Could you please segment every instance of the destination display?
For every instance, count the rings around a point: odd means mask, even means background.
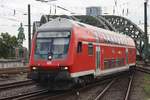
[[[37,38],[42,38],[55,37],[66,37],[70,36],[70,32],[39,32],[37,36]]]

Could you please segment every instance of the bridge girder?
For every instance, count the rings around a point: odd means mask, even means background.
[[[105,18],[108,22],[109,21],[110,24],[120,33],[125,34],[129,36],[134,39],[136,46],[138,52],[140,56],[144,56],[142,55],[144,52],[144,43],[145,39],[144,32],[134,23],[130,20],[124,17],[111,15],[106,15],[101,17]]]
[[[122,34],[125,34],[129,36],[134,39],[136,46],[138,54],[139,55],[142,57],[144,52],[143,51],[144,45],[144,41],[145,37],[144,36],[144,32],[135,24],[130,20],[126,18],[120,16],[110,15],[104,15],[95,17],[93,16],[79,15],[74,16],[60,15],[44,15],[41,17],[40,24],[41,25],[57,17],[61,17],[70,19],[79,21],[85,23],[96,26],[102,28],[112,31],[114,31],[118,32]],[[36,30],[37,28],[38,27],[40,26],[35,26]],[[35,22],[34,25],[36,25]]]

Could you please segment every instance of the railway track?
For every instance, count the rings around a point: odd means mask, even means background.
[[[27,80],[23,81],[20,81],[11,83],[3,84],[0,85],[0,91],[7,89],[9,89],[23,86],[34,84],[35,83],[31,80]]]
[[[106,82],[110,81],[109,77],[108,79],[101,81],[100,81],[96,83],[92,83],[88,85],[83,87],[84,88],[76,88],[71,90],[61,91],[51,91],[54,93],[48,92],[47,93],[36,96],[37,95],[33,96],[35,95],[29,97],[26,99],[35,100],[42,100],[40,99],[45,100],[55,100],[56,99],[57,100],[59,98],[64,98],[62,97],[66,96],[64,97],[72,95],[77,95],[78,97],[78,93],[82,91],[87,91],[87,89],[89,89],[95,86],[101,85],[106,83]],[[27,98],[21,98],[22,99],[16,99],[18,100],[22,100]]]
[[[18,67],[16,68],[0,68],[0,75],[5,74],[11,74],[24,73],[28,73],[29,71],[28,67]]]
[[[0,99],[1,100],[11,99],[16,100],[30,100],[28,99],[33,100],[44,100],[42,99],[47,100],[54,100],[60,98],[62,98],[64,96],[76,95],[78,92],[87,91],[87,89],[93,88],[95,86],[101,85],[106,83],[106,82],[110,81],[110,78],[107,79],[102,81],[101,79],[100,81],[96,83],[92,83],[82,88],[76,88],[71,90],[63,91],[52,91],[46,90],[46,89],[41,91],[41,89],[38,93],[38,91],[34,93],[35,92],[26,94],[14,96]]]
[[[0,98],[0,100],[28,100],[28,99],[33,100],[42,98],[46,98],[52,100],[54,100],[56,98],[60,98],[64,96],[75,94],[78,95],[78,93],[85,91],[89,90],[88,89],[99,85],[108,83],[108,85],[106,85],[106,87],[92,100],[99,100],[104,97],[107,92],[113,85],[114,84],[116,83],[116,79],[114,79],[111,81],[110,82],[110,77],[109,79],[104,81],[98,82],[95,84],[96,83],[89,85],[88,85],[83,88],[81,88],[77,90],[69,91],[65,91],[65,93],[54,93],[53,91],[53,93],[46,89],[40,90],[36,90],[38,91],[19,95],[17,95],[13,96],[4,98]],[[0,85],[0,91],[2,90],[9,89],[17,87],[19,87],[27,85],[33,84],[34,82],[30,80],[28,80],[24,81],[17,82],[5,84]],[[125,93],[124,100],[128,100],[130,95],[130,91],[132,87],[133,78],[133,74],[132,76],[130,76],[127,88]],[[150,74],[150,70],[149,68],[141,67],[137,66],[136,68],[135,66],[135,70],[146,73]]]
[[[39,95],[42,95],[50,92],[46,89],[42,89],[44,90],[38,90],[33,92],[22,94],[12,96],[8,97],[0,98],[0,100],[20,100],[27,99],[27,100],[32,97],[37,97],[37,99]]]
[[[125,98],[124,100],[128,100],[129,98],[130,93],[133,80],[134,74],[130,77],[130,78],[127,89],[126,93]]]
[[[117,79],[113,79],[102,91],[98,94],[94,100],[98,100],[104,95],[107,90],[108,92],[108,90],[116,80]]]
[[[149,74],[150,74],[150,68],[146,67],[143,67],[137,66],[136,65],[135,70]]]
[[[0,100],[13,100],[11,99],[16,100],[59,100],[60,98],[62,99],[63,97],[67,97],[71,95],[74,95],[76,97],[80,96],[80,93],[86,92],[94,87],[97,87],[105,84],[109,84],[104,88],[104,90],[100,92],[100,94],[96,96],[95,100],[98,100],[105,95],[105,94],[114,83],[115,85],[116,81],[116,75],[112,81],[112,77],[107,78],[103,79],[100,80],[95,83],[94,82],[83,87],[84,88],[79,88],[67,91],[63,91],[57,92],[59,91],[55,92],[57,91],[50,91],[46,89],[38,90],[35,92],[28,93],[19,95],[15,95],[10,97],[1,98]],[[132,82],[133,81],[129,82],[128,88],[126,94],[125,99],[123,100],[128,100],[128,99],[130,92]],[[129,78],[132,79],[134,78]],[[93,98],[92,100],[94,100]]]
[[[110,89],[111,88],[113,87],[113,84],[117,83],[117,79],[113,79],[110,83],[107,84],[103,90],[99,92],[99,93],[95,98],[94,100],[102,100],[100,99],[104,100],[103,99],[104,95],[106,98],[107,95],[106,94]],[[123,99],[120,100],[129,100],[130,92],[132,85],[133,79],[133,75],[131,75],[129,79],[128,85],[126,90],[125,88],[126,92],[123,94],[125,95]],[[107,98],[104,99],[105,100]],[[122,96],[121,95],[121,97],[122,97]]]
[[[95,82],[91,83],[87,85],[82,88],[80,88],[74,89],[70,91],[66,91],[63,93],[61,93],[57,95],[51,96],[47,96],[43,98],[39,99],[37,97],[38,100],[42,100],[40,99],[45,100],[60,100],[60,97],[62,99],[63,98],[63,100],[66,100],[64,98],[68,98],[66,99],[69,100],[68,97],[72,96],[73,97],[69,99],[76,98],[77,100],[80,96],[80,93],[86,92],[90,90],[91,89],[93,89],[93,87],[98,87],[105,84],[109,83],[112,79],[113,78],[118,76],[112,76],[114,77],[110,77],[99,80]],[[35,100],[34,98],[33,100]]]

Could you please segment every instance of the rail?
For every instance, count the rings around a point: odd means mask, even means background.
[[[113,80],[104,88],[102,92],[100,92],[100,94],[96,96],[97,97],[93,100],[99,100],[106,92],[112,85],[116,80],[115,78],[114,80]]]
[[[133,76],[131,76],[129,81],[128,86],[126,93],[125,98],[124,100],[128,100],[129,98],[130,93],[131,89],[131,88],[133,81],[134,74],[131,75]]]
[[[20,100],[27,99],[31,97],[40,95],[50,92],[46,89],[42,89],[44,90],[40,90],[32,92],[19,95],[12,96],[3,98],[0,98],[0,100],[13,100],[11,99],[16,100]]]
[[[20,81],[11,83],[3,84],[0,85],[0,91],[7,89],[18,87],[29,85],[33,84],[35,83],[31,80],[27,80],[23,81]]]
[[[34,97],[34,96],[30,98],[33,100],[41,98],[42,99],[47,99],[54,100],[59,98],[63,98],[61,97],[66,96],[67,97],[71,95],[76,95],[78,97],[80,93],[80,92],[87,91],[89,89],[93,88],[93,87],[108,83],[108,81],[109,83],[112,77],[111,78],[109,77],[104,79],[98,80],[97,79],[95,84],[95,82],[91,83],[88,84],[81,88],[82,87],[78,88],[75,88],[71,90],[63,91],[59,92],[53,91],[53,94],[50,93],[37,96]],[[18,99],[21,100],[23,99]],[[29,97],[28,99],[30,99]]]
[[[83,86],[81,89],[81,87],[79,88],[75,88],[71,90],[67,91],[59,92],[61,93],[55,93],[54,95],[46,94],[48,95],[42,94],[45,96],[40,95],[42,96],[36,97],[32,97],[31,99],[33,100],[34,99],[35,100],[36,98],[39,99],[39,98],[44,99],[48,99],[53,100],[58,99],[64,97],[73,96],[77,96],[75,97],[80,98],[80,93],[86,92],[94,87],[98,87],[102,85],[103,86],[105,84],[107,84],[111,82],[110,86],[111,85],[115,82],[116,77],[119,77],[115,75],[114,76],[106,77],[101,79],[101,78],[98,80],[93,81],[93,82]],[[113,82],[112,80],[113,77]],[[29,99],[31,98],[27,98]]]
[[[116,84],[118,82],[116,81],[117,79],[114,79],[110,83],[107,84],[102,91],[99,91],[98,95],[95,98],[94,100],[99,100],[103,98],[105,94],[105,96],[108,96],[106,94],[113,87],[113,84]],[[123,100],[129,100],[130,92],[132,87],[133,77],[135,75],[133,74],[129,77],[129,82],[128,83],[127,89],[125,89],[125,93],[124,94],[125,94],[125,96],[120,96],[122,98],[123,97],[124,99]],[[118,78],[119,79],[119,78]],[[114,85],[115,86],[115,85]],[[126,87],[125,88],[126,88]],[[114,92],[114,91],[113,91]],[[123,91],[122,92],[123,92]]]
[[[102,93],[98,93],[100,94],[96,96],[95,100],[99,100],[100,98],[104,96],[104,95],[115,82],[116,84],[116,79],[118,79],[118,78],[116,75],[115,77],[111,77],[99,80],[96,80],[96,82],[94,82],[85,86],[82,88],[77,88],[76,90],[76,88],[70,91],[71,90],[67,91],[59,92],[60,93],[56,92],[50,92],[49,90],[45,89],[41,90],[37,90],[36,92],[27,93],[25,94],[17,95],[9,97],[1,98],[0,100],[10,100],[8,99],[19,100],[29,99],[31,98],[33,100],[33,99],[35,100],[40,98],[43,99],[49,99],[54,100],[60,98],[64,97],[63,96],[67,97],[71,95],[75,95],[76,93],[76,96],[79,96],[81,91],[82,94],[82,92],[86,92],[87,90],[92,88],[98,86],[102,85],[107,84],[105,88],[101,91],[100,92]],[[133,77],[131,75],[130,82],[127,84],[129,84],[127,88],[129,88],[124,91],[126,91],[125,96],[126,99],[123,100],[128,100],[131,88],[132,83],[131,78],[133,81]]]
[[[137,66],[136,65],[135,70],[145,73],[150,74],[150,68],[143,67]]]
[[[14,74],[24,72],[25,73],[29,72],[29,68],[27,67],[18,67],[14,68],[0,68],[0,75],[3,74]]]

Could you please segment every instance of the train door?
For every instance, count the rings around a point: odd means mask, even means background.
[[[128,64],[128,48],[126,48],[126,64]]]
[[[95,74],[97,76],[99,73],[100,75],[100,46],[96,46],[96,54],[95,52],[96,56],[95,55],[96,59],[96,61],[95,59],[96,63]]]

